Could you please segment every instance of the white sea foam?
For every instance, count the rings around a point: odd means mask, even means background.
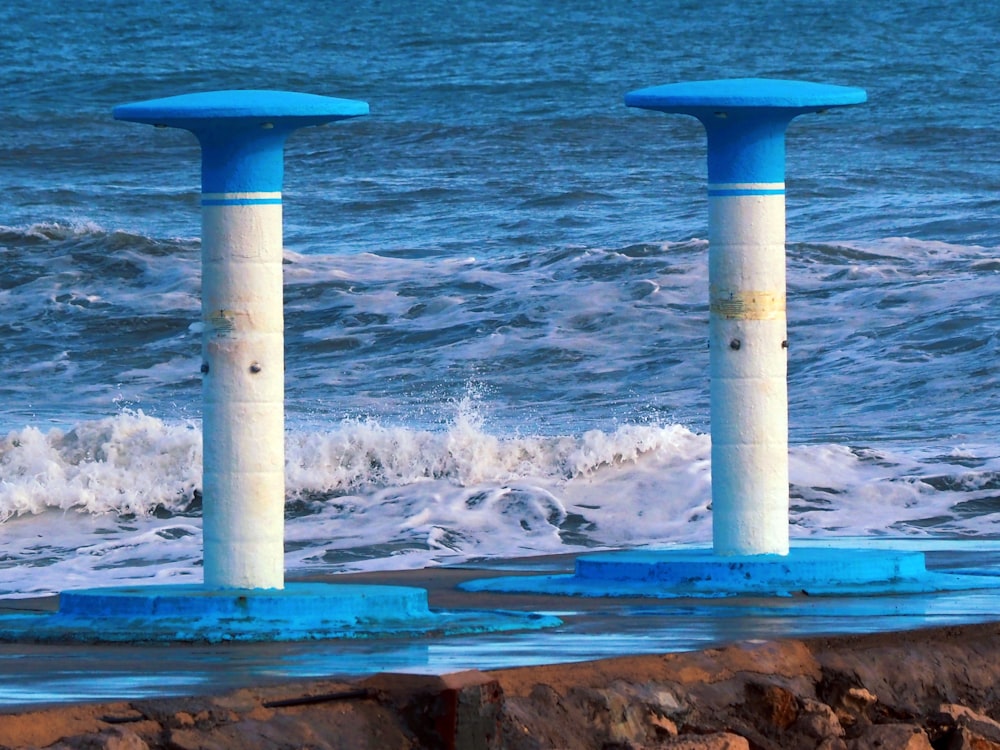
[[[0,446],[0,518],[39,513],[52,509],[100,514],[107,513],[147,515],[160,506],[176,510],[200,483],[201,446],[200,433],[190,424],[169,424],[137,412],[79,424],[69,431],[53,429],[45,434],[34,426],[10,433]]]
[[[288,573],[382,569],[434,565],[482,557],[518,556],[606,547],[711,543],[709,437],[676,425],[623,425],[610,433],[594,430],[575,436],[498,436],[486,430],[473,404],[464,401],[447,427],[437,432],[350,419],[325,431],[291,431],[287,437],[288,518],[286,528]],[[200,431],[195,423],[167,423],[138,412],[81,423],[70,430],[26,428],[9,434],[0,445],[0,532],[5,540],[0,565],[0,595],[30,595],[76,586],[159,580],[199,580],[201,516],[193,505],[200,482]],[[826,444],[792,447],[792,536],[924,535],[985,536],[1000,534],[1000,511],[994,498],[1000,483],[1000,461],[987,446],[955,446],[950,449],[858,448]]]
[[[530,257],[316,256],[285,252],[288,363],[287,562],[289,573],[423,566],[487,557],[624,546],[710,542],[710,439],[693,427],[707,421],[704,241],[613,249],[557,248]],[[25,413],[27,422],[0,443],[0,592],[26,594],[85,584],[199,578],[201,429],[183,416],[198,412],[197,261],[194,242],[163,242],[89,225],[10,229],[29,270],[14,264],[1,300],[23,317],[6,318],[13,333],[3,366],[24,376],[6,383],[8,425]],[[797,246],[790,253],[790,420],[795,444],[791,452],[792,536],[998,535],[999,452],[988,437],[996,410],[990,390],[969,398],[973,386],[991,382],[997,276],[989,250],[899,239],[877,243]],[[44,381],[57,428],[20,404],[37,395]],[[108,246],[115,247],[113,272],[107,274]],[[123,406],[133,410],[89,420]]]

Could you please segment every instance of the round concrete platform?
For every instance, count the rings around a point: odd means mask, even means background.
[[[924,593],[1000,587],[1000,576],[951,573],[926,570],[924,552],[888,549],[819,548],[793,548],[788,555],[719,556],[708,550],[637,550],[587,555],[577,558],[573,575],[503,577],[468,581],[460,585],[466,591],[477,591],[559,594],[596,597],[633,596],[657,598],[756,596],[843,596]]]
[[[429,608],[425,589],[399,586],[300,583],[287,585],[284,589],[214,590],[195,585],[146,586],[86,589],[61,593],[58,612],[4,617],[0,623],[0,642],[181,642],[280,641],[464,634],[545,628],[562,624],[557,617],[502,611],[437,611]]]

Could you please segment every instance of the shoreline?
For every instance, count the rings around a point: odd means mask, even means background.
[[[1000,749],[1000,672],[1000,594],[997,590],[900,597],[872,597],[692,600],[618,599],[462,591],[456,585],[471,578],[569,571],[575,554],[481,562],[461,566],[318,576],[298,580],[423,587],[434,609],[502,609],[556,613],[565,620],[562,627],[528,633],[441,637],[244,644],[0,644],[0,748],[40,747],[133,750],[261,747],[372,748],[469,748],[637,750],[641,748],[815,748]],[[57,597],[0,600],[0,618],[19,609],[53,610]],[[963,554],[949,553],[945,563],[960,563]]]
[[[245,748],[249,747],[388,748],[436,747],[529,750],[544,748],[688,748],[758,748],[788,750],[799,748],[1000,748],[1000,687],[1000,622],[896,632],[741,643],[694,652],[620,657],[579,663],[433,675],[384,673],[352,680],[319,679],[240,689],[203,696],[88,703],[21,711],[0,711],[0,746],[74,748]]]

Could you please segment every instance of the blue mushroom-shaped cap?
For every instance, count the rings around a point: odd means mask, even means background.
[[[779,109],[799,113],[864,103],[867,99],[866,91],[859,88],[790,80],[750,78],[675,83],[645,88],[628,93],[624,98],[627,106],[668,112],[701,115],[708,111]]]
[[[369,105],[365,102],[303,93],[266,90],[228,90],[187,94],[121,105],[113,108],[114,119],[157,125],[197,130],[212,126],[267,124],[291,129],[369,114]]]

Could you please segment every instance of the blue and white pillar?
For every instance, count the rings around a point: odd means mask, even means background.
[[[288,135],[299,128],[367,114],[370,108],[363,102],[289,92],[241,90],[190,94],[124,105],[114,108],[115,119],[186,129],[196,134],[202,148],[202,187],[203,459],[204,582],[208,588],[279,589],[284,588],[284,346],[283,342],[282,213],[283,146]]]
[[[625,95],[627,106],[696,116],[705,127],[708,140],[709,260],[713,545],[717,555],[789,554],[785,277],[785,133],[788,123],[799,114],[865,102],[863,89],[793,81],[761,79],[736,79],[674,84],[641,89]]]
[[[274,641],[393,636],[405,639],[419,633],[462,634],[545,628],[562,624],[558,617],[528,613],[430,610],[426,589],[411,587],[357,584],[284,582],[284,481],[282,233],[281,202],[284,141],[297,128],[368,114],[367,103],[295,93],[247,90],[192,94],[125,105],[113,109],[116,119],[189,130],[196,135],[202,147],[202,176],[204,469],[203,473],[204,585],[181,584],[92,588],[61,592],[58,612],[0,619],[0,640],[43,642],[167,642]]]

